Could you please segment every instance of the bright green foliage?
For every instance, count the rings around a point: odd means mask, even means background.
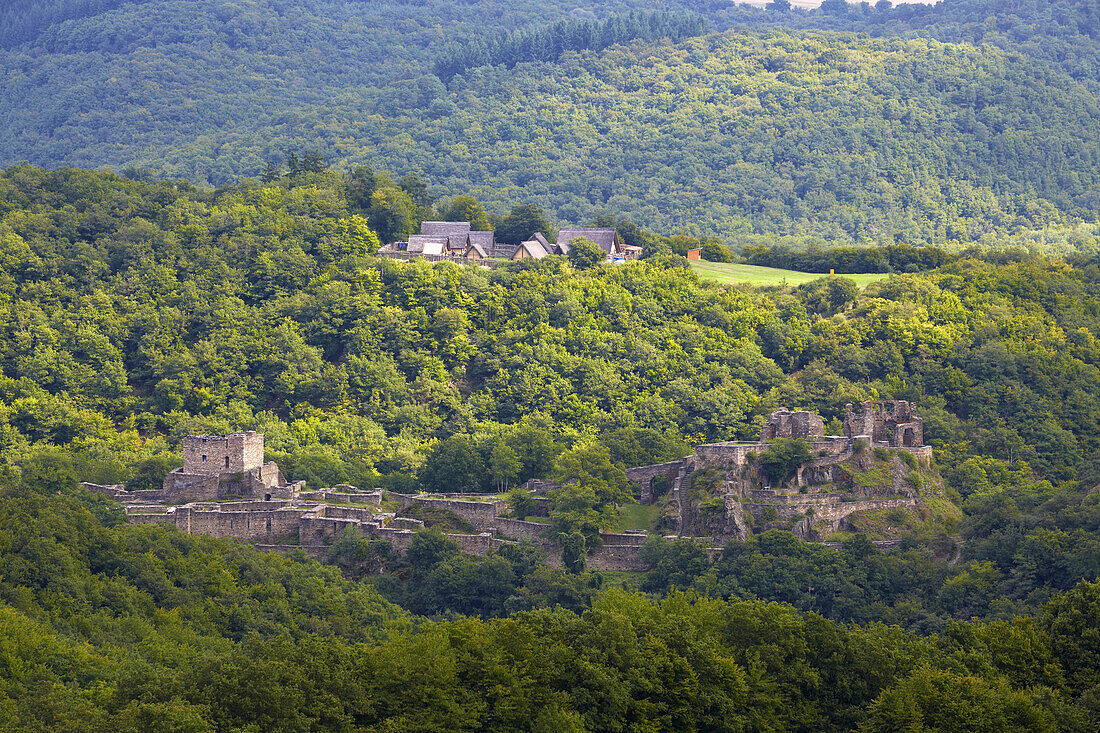
[[[568,253],[569,261],[577,270],[588,270],[594,268],[607,259],[607,253],[596,243],[585,237],[580,237],[569,242],[570,249]]]
[[[453,543],[434,531],[418,534],[404,561],[405,601],[433,614],[450,607],[494,617],[502,608],[560,607],[497,618],[410,622],[366,584],[347,581],[315,562],[263,554],[240,544],[150,526],[106,528],[96,517],[90,495],[17,496],[0,494],[0,652],[0,726],[7,730],[147,731],[272,730],[623,730],[640,719],[668,730],[900,730],[1025,730],[1090,729],[1090,698],[1078,684],[1095,672],[1095,660],[1082,652],[1089,639],[1068,644],[1095,624],[1095,585],[1086,584],[1046,606],[1040,625],[1026,619],[988,624],[958,622],[938,637],[907,634],[896,627],[839,625],[781,604],[672,595],[659,602],[617,590],[592,598],[592,575],[551,571],[530,561],[532,548],[517,546],[480,560],[461,557]],[[350,534],[336,542],[332,552],[351,570],[359,552]],[[527,578],[521,593],[512,584],[516,576]]]

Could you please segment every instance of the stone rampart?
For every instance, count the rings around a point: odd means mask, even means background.
[[[640,487],[639,498],[640,503],[647,504],[654,503],[653,480],[662,475],[667,478],[671,487],[687,458],[669,462],[626,469],[626,478]]]
[[[492,535],[486,532],[475,535],[461,534],[445,534],[446,537],[456,542],[464,554],[484,556],[488,554],[492,548]]]
[[[648,540],[648,533],[608,533],[600,532],[599,536],[605,546],[641,546]]]
[[[367,522],[374,521],[376,515],[373,509],[364,508],[328,505],[322,505],[316,509],[317,516],[332,519],[348,519]]]
[[[376,528],[371,530],[369,536],[377,539],[386,541],[390,543],[396,553],[401,554],[410,546],[417,533],[408,529],[398,529],[386,527]]]
[[[413,502],[450,511],[479,530],[488,530],[494,525],[498,512],[498,506],[503,508],[503,502],[498,501],[482,502],[442,499],[433,499],[416,496],[411,498]]]
[[[262,544],[255,544],[254,547],[258,550],[265,552],[277,552],[285,554],[293,554],[297,552],[301,552],[311,559],[320,560],[326,559],[328,554],[328,548],[320,546],[280,545]]]
[[[231,537],[249,541],[259,541],[299,531],[299,523],[304,514],[302,510],[286,508],[248,511],[229,511],[217,509],[202,509],[185,505],[176,507],[174,513],[177,526],[190,534],[204,533],[219,537]]]
[[[746,464],[750,453],[759,454],[762,448],[760,443],[730,443],[721,443],[698,445],[695,450],[695,460],[696,470],[704,470],[712,468],[716,468],[733,474]]]
[[[495,526],[499,534],[510,539],[520,540],[526,539],[536,543],[544,543],[549,541],[546,537],[548,531],[552,532],[553,528],[549,525],[538,523],[497,517],[495,521]]]
[[[176,524],[176,518],[173,513],[165,512],[159,512],[157,513],[138,513],[128,514],[127,517],[130,524]]]
[[[624,545],[606,545],[599,548],[592,554],[587,557],[587,565],[590,570],[611,571],[641,571],[648,570],[649,566],[643,562],[639,555],[640,547]]]

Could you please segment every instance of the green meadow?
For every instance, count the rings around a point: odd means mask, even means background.
[[[768,286],[775,285],[800,285],[825,276],[819,273],[810,273],[752,265],[728,263],[719,263],[704,261],[691,261],[690,266],[701,279],[733,284],[747,284]],[[842,276],[854,281],[862,288],[871,283],[888,277],[888,273],[842,274]]]

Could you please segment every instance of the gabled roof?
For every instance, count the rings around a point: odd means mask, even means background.
[[[549,242],[541,232],[536,231],[530,238],[531,241],[536,241],[543,247],[545,251],[549,253],[554,251],[554,247]]]
[[[447,245],[447,238],[438,236],[416,235],[410,235],[408,245],[406,251],[411,254],[442,255]]]
[[[489,256],[486,249],[480,244],[476,242],[471,242],[466,253],[466,257],[470,257],[472,252],[481,258],[486,258]]]
[[[604,252],[609,254],[622,252],[622,246],[616,230],[612,228],[577,227],[561,229],[558,234],[557,241],[558,247],[564,250],[562,254],[568,254],[568,245],[574,240],[580,238],[586,238],[597,244]]]
[[[512,259],[516,259],[516,257],[521,250],[526,251],[530,257],[537,259],[545,258],[549,252],[537,240],[530,240],[521,243],[517,248],[516,253],[512,254]]]
[[[452,234],[447,237],[447,248],[449,252],[462,251],[464,252],[468,247],[470,242],[470,233],[461,235],[457,234]]]
[[[471,226],[469,222],[452,222],[424,221],[421,226],[421,235],[426,235],[440,237],[454,236],[458,238],[462,238],[471,231]]]
[[[491,230],[485,231],[470,231],[468,236],[471,244],[475,242],[488,251],[493,249],[495,245],[495,233]]]

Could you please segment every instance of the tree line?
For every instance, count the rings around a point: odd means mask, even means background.
[[[684,38],[704,34],[708,28],[706,22],[698,16],[663,12],[632,11],[613,15],[602,21],[596,20],[568,19],[554,24],[531,29],[524,29],[497,36],[475,36],[464,42],[455,44],[434,62],[433,71],[445,83],[472,68],[488,65],[504,65],[510,68],[522,62],[555,62],[567,51],[599,51],[614,45],[637,40],[650,41],[663,38],[674,42]]]

